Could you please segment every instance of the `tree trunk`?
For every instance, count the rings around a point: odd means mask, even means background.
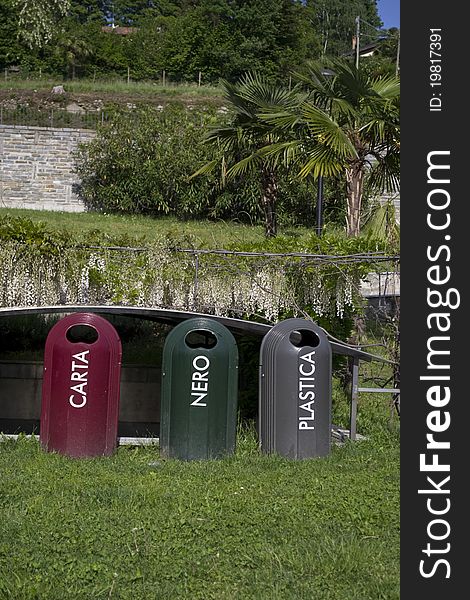
[[[262,174],[262,206],[265,218],[265,233],[266,237],[275,237],[277,233],[276,212],[276,204],[278,192],[278,187],[276,177],[274,172],[268,169],[263,169]]]
[[[364,174],[361,164],[354,163],[346,170],[347,188],[347,237],[357,237],[360,232],[360,221]]]

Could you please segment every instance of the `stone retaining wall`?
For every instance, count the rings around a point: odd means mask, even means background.
[[[73,187],[78,181],[77,175],[73,173],[73,153],[79,143],[91,140],[96,134],[93,130],[0,125],[0,207],[73,212],[81,212],[86,209],[75,193]]]

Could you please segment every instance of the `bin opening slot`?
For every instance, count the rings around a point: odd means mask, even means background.
[[[300,348],[308,346],[309,347],[317,347],[320,343],[320,338],[314,331],[301,329],[303,330],[298,330],[292,331],[289,337],[289,341],[296,347]]]
[[[192,349],[202,348],[206,349],[210,349],[214,348],[217,344],[217,337],[211,332],[207,330],[195,330],[188,333],[185,338],[185,342],[188,347]]]
[[[85,343],[90,345],[94,343],[98,340],[99,336],[98,332],[93,326],[85,324],[78,324],[74,325],[67,330],[66,335],[67,340],[72,343]]]

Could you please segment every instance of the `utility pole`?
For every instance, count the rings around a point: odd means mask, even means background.
[[[396,67],[396,71],[395,75],[398,77],[400,69],[399,63],[400,61],[400,28],[398,31],[398,41],[397,48]]]
[[[360,18],[358,15],[355,20],[356,24],[356,68],[359,69],[359,62],[360,42]]]

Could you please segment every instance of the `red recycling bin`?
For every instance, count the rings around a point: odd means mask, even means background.
[[[53,326],[48,335],[45,348],[40,427],[40,442],[44,449],[75,457],[112,455],[116,447],[119,409],[121,359],[122,355],[121,342],[115,329],[107,320],[95,314],[77,313],[63,318]]]

